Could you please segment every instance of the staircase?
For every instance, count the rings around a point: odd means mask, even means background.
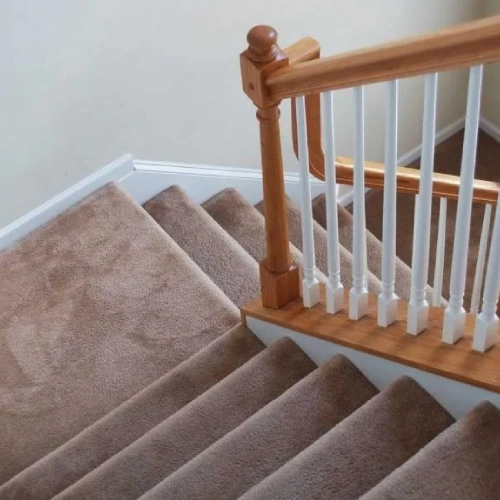
[[[305,499],[406,498],[495,499],[500,486],[500,411],[485,402],[457,422],[410,377],[402,377],[380,392],[346,357],[338,355],[318,367],[293,341],[285,338],[266,348],[239,320],[238,307],[259,293],[258,263],[265,254],[264,216],[234,189],[225,189],[199,207],[180,187],[173,186],[140,207],[112,183],[0,254],[0,279],[10,287],[0,300],[1,389],[0,434],[0,498],[29,500],[56,499]],[[347,283],[351,275],[351,214],[339,206],[344,278]],[[287,201],[292,255],[301,263],[301,232],[298,208]],[[326,272],[326,231],[316,222],[314,229],[319,269]],[[368,232],[369,256],[380,254],[381,242]],[[401,295],[409,281],[410,269],[400,261]],[[379,287],[377,274],[369,274],[369,287]]]

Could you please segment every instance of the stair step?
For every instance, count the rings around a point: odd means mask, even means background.
[[[314,370],[315,365],[290,339],[284,338],[268,348],[152,430],[57,496],[57,500],[68,499],[133,499],[151,488],[195,456]]]
[[[378,392],[373,386],[348,359],[342,356],[336,356],[295,385],[286,392],[175,472],[142,497],[147,500],[160,499],[184,500],[235,499],[277,469],[366,402]]]
[[[0,282],[8,285],[8,293],[0,294],[0,432],[0,485],[5,482],[101,418],[123,402],[205,346],[239,322],[238,310],[234,305],[151,218],[147,213],[115,185],[108,185],[0,254]]]
[[[178,186],[172,186],[146,203],[144,207],[158,223],[198,265],[227,296],[239,307],[243,306],[259,295],[260,291],[259,271],[258,266],[252,257],[198,205]],[[232,206],[226,206],[226,210],[233,210]]]
[[[380,279],[381,277],[382,255],[383,247],[382,242],[369,231],[366,230],[368,266],[371,272]],[[402,299],[409,301],[411,289],[411,268],[404,262],[400,258],[396,257],[396,264],[395,293]],[[353,236],[353,215],[343,207],[338,204],[338,216],[339,238],[340,243],[350,252],[352,252]],[[316,197],[313,201],[313,212],[315,220],[326,230],[326,196],[323,194]],[[379,293],[380,289],[375,292]]]
[[[429,499],[452,500],[495,500],[499,498],[500,482],[500,411],[489,402],[484,402],[444,432],[364,496],[362,500],[382,500],[386,499],[425,500]]]
[[[328,242],[326,230],[313,220],[313,230],[315,243],[316,265],[324,274],[328,274],[328,263],[327,250]],[[301,252],[303,248],[302,239],[301,214],[300,210],[291,200],[287,199],[287,209],[290,240]],[[352,275],[353,259],[352,254],[340,244],[340,267],[341,281],[346,289],[352,288]],[[368,271],[367,278],[368,292],[375,294],[379,294],[381,287],[381,282],[374,274]],[[260,212],[264,214],[264,206],[262,201],[255,206]]]
[[[264,261],[266,254],[266,248],[265,244],[266,240],[264,217],[260,212],[233,188],[227,188],[202,204],[202,206],[213,219],[229,234],[258,262]],[[303,259],[302,253],[292,244],[290,244],[290,250],[292,258],[297,265],[302,265]],[[318,277],[321,281],[326,282],[326,278],[323,273],[319,273]]]
[[[410,378],[402,377],[351,415],[277,471],[241,497],[245,500],[285,499],[290,500],[321,499],[350,500],[361,496],[407,460],[440,433],[453,423],[452,417],[426,392]]]
[[[110,413],[46,456],[14,477],[0,488],[0,499],[48,500],[87,474],[220,381],[264,349],[264,345],[244,326],[238,325],[218,338],[210,344],[125,402]]]

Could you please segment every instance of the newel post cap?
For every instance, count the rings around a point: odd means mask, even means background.
[[[260,25],[252,28],[247,35],[247,39],[249,46],[247,52],[251,60],[258,62],[269,62],[275,59],[279,52],[279,48],[277,44],[278,35],[276,30],[270,26]]]

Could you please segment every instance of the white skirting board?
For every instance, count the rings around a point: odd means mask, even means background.
[[[251,317],[247,317],[247,326],[267,347],[283,337],[289,337],[316,363],[320,365],[335,355],[340,354],[345,356],[353,362],[357,367],[379,390],[383,390],[398,378],[405,375],[410,377],[422,386],[430,394],[456,419],[460,418],[482,401],[488,400],[500,408],[500,394],[466,384],[398,363],[307,335]]]
[[[134,172],[126,178],[122,179],[121,185],[138,203],[142,204],[160,192],[173,185],[180,185],[196,203],[202,203],[225,188],[236,188],[250,203],[255,204],[262,200],[262,170],[202,165],[193,165],[181,163],[155,162],[136,160]],[[299,178],[297,173],[285,173],[285,187],[287,195],[294,201],[298,202],[300,198]],[[324,183],[311,177],[311,189],[313,197],[324,193]]]

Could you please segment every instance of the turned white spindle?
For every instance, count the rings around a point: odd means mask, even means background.
[[[326,289],[327,307],[327,313],[335,314],[344,308],[344,289],[340,279],[339,235],[338,226],[337,193],[335,162],[336,155],[335,146],[334,123],[334,114],[333,91],[322,93],[322,138],[325,160],[326,205],[326,211],[328,246],[327,248],[328,258],[328,281]]]
[[[432,185],[434,162],[436,127],[437,86],[438,80],[437,73],[426,75],[425,84],[425,96],[423,122],[423,136],[418,203],[416,203],[412,263],[412,274],[410,300],[408,307],[408,317],[407,330],[409,334],[417,335],[427,328],[428,320],[429,305],[426,299],[426,292],[428,273],[432,199]]]
[[[357,320],[367,314],[368,304],[368,294],[366,286],[366,240],[365,196],[364,177],[364,163],[365,159],[364,142],[364,91],[363,87],[354,88],[355,102],[354,172],[354,176],[353,245],[353,262],[352,277],[353,285],[349,294],[349,315],[350,319]]]
[[[495,219],[492,236],[487,268],[483,296],[482,309],[476,320],[475,330],[473,342],[473,349],[480,352],[484,352],[496,343],[498,330],[499,319],[496,313],[498,300],[500,293],[500,197],[499,194],[495,215]]]
[[[319,302],[319,282],[316,276],[315,256],[313,226],[313,220],[309,165],[309,161],[306,120],[305,98],[301,96],[296,99],[299,167],[299,173],[301,189],[301,216],[303,247],[303,265],[302,288],[303,303],[305,307],[312,307]]]
[[[472,294],[470,307],[470,311],[473,315],[478,313],[480,301],[486,258],[492,210],[492,206],[488,204],[485,207],[479,246]]]
[[[386,122],[385,160],[384,183],[383,224],[383,241],[382,264],[382,290],[378,297],[378,325],[386,328],[397,320],[398,297],[394,292],[396,252],[396,206],[397,184],[397,151],[398,129],[398,80],[388,82],[388,100]]]
[[[464,140],[461,168],[459,196],[457,208],[454,242],[451,272],[449,304],[444,313],[443,332],[443,342],[450,344],[454,343],[464,336],[466,312],[463,306],[463,299],[466,281],[466,273],[469,243],[473,190],[480,111],[481,93],[483,66],[474,66],[470,71]]]
[[[433,287],[432,304],[435,308],[441,306],[442,296],[444,265],[445,258],[446,236],[447,212],[447,198],[441,198],[440,201],[438,232],[436,248],[436,255]]]

